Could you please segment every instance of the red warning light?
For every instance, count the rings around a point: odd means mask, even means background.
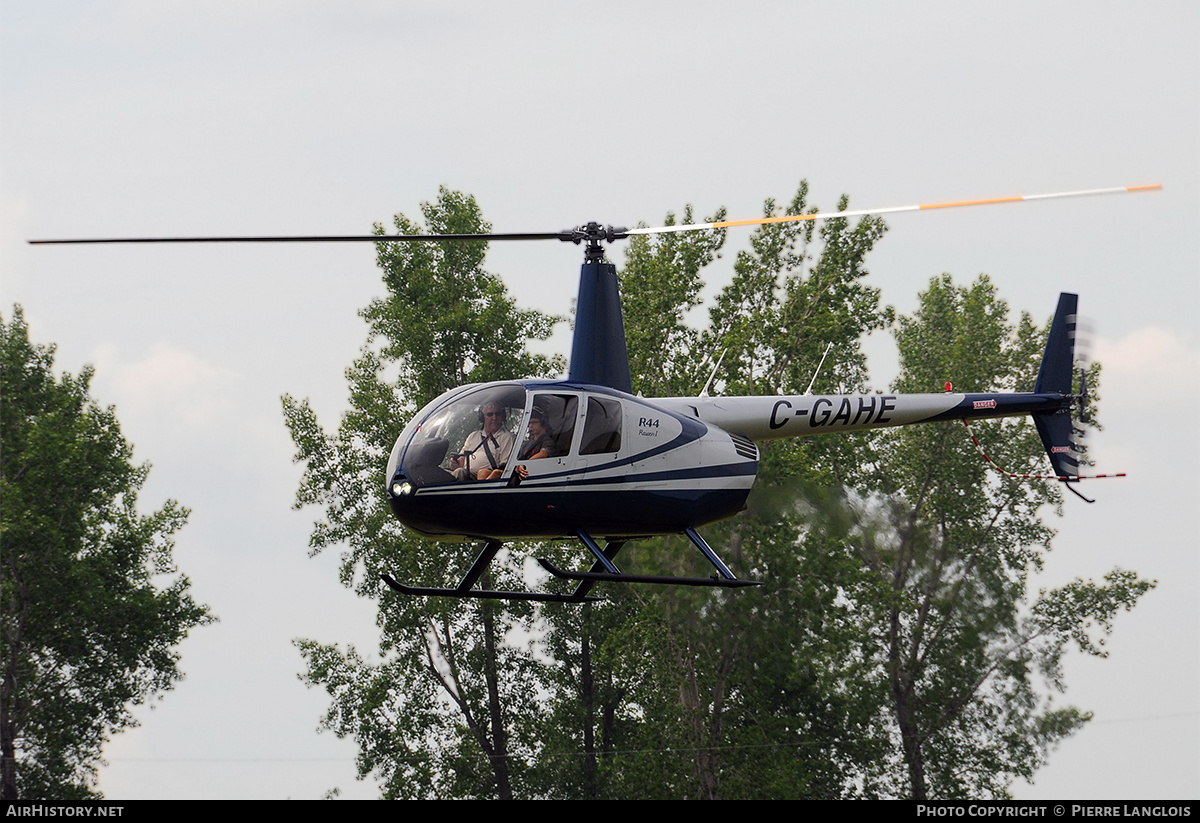
[[[952,390],[952,385],[950,381],[945,382],[945,392],[949,394]]]

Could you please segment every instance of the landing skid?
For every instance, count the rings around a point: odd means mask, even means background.
[[[598,601],[602,599],[594,596],[580,597],[547,593],[469,589],[464,591],[459,588],[410,587],[400,583],[387,574],[381,576],[385,583],[394,590],[405,595],[432,597],[447,597],[467,599],[480,599],[577,603]]]
[[[575,533],[596,559],[588,571],[580,572],[561,569],[545,558],[537,559],[543,568],[560,579],[577,581],[578,585],[570,594],[563,594],[475,589],[474,586],[502,546],[499,540],[485,541],[471,567],[455,588],[414,587],[401,584],[389,575],[382,575],[382,579],[390,588],[404,595],[478,599],[572,603],[592,602],[601,599],[588,594],[594,585],[599,582],[697,586],[733,588],[761,585],[760,581],[737,579],[728,568],[693,528],[687,528],[684,532],[715,568],[716,574],[707,578],[625,574],[612,562],[626,540],[609,541],[602,550],[594,538],[581,528]]]
[[[649,575],[617,574],[567,571],[556,566],[547,559],[538,557],[538,563],[547,571],[557,577],[567,580],[601,582],[635,583],[720,587],[735,588],[762,585],[762,581],[754,581],[738,579],[724,579],[715,575],[707,578]]]

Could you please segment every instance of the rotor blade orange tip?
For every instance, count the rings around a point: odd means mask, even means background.
[[[924,204],[919,206],[921,210],[993,204],[1012,202],[1021,202],[1025,198],[1018,196],[1013,197],[995,198],[964,201],[947,202],[930,204]]]

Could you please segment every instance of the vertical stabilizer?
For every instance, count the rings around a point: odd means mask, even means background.
[[[1057,392],[1068,395],[1072,393],[1074,351],[1078,298],[1076,294],[1061,293],[1058,305],[1051,327],[1044,356],[1034,389],[1035,393],[1048,392]]]
[[[1069,399],[1072,392],[1075,336],[1077,316],[1077,294],[1062,293],[1052,322],[1042,363],[1034,389],[1035,393],[1058,393]],[[1054,412],[1033,414],[1033,419],[1056,475],[1060,478],[1076,478],[1079,473],[1078,451],[1076,447],[1071,409],[1072,404],[1068,401],[1062,408]]]

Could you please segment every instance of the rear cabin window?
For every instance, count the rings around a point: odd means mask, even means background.
[[[580,451],[580,455],[606,454],[618,452],[621,447],[622,417],[622,407],[620,402],[614,399],[598,397],[589,397]]]

